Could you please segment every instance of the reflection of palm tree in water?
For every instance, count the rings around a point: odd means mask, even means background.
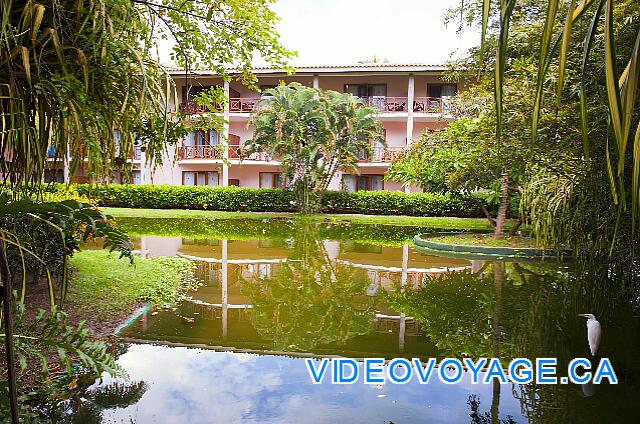
[[[61,423],[99,423],[103,422],[103,412],[108,409],[125,408],[138,402],[147,390],[147,384],[143,381],[131,382],[121,381],[117,381],[91,390],[84,390],[76,392],[74,396],[57,407],[57,416],[50,417],[56,422]]]
[[[480,407],[481,403],[479,397],[476,395],[470,395],[467,401],[467,406],[468,404],[471,410],[469,414],[470,418],[470,424],[492,424],[496,423],[503,424],[514,424],[517,422],[510,416],[506,416],[505,418],[494,421],[495,417],[492,413],[486,412],[481,412]]]
[[[310,350],[317,346],[332,343],[342,344],[356,335],[367,334],[372,331],[374,316],[374,299],[365,296],[368,282],[355,278],[355,271],[332,260],[320,236],[318,226],[313,223],[306,223],[293,241],[293,251],[285,263],[279,263],[277,271],[270,276],[255,276],[250,280],[242,280],[242,291],[250,297],[253,308],[251,312],[252,322],[257,331],[264,337],[271,340],[277,349],[298,350]]]

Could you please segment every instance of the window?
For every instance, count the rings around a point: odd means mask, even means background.
[[[342,183],[343,189],[350,192],[360,190],[373,191],[384,190],[383,175],[375,175],[343,175],[342,179]]]
[[[185,146],[214,146],[219,144],[219,137],[218,133],[214,130],[195,130],[187,135],[187,137],[184,142]]]
[[[55,151],[55,147],[52,143],[48,148],[47,151],[47,157],[50,158],[54,158],[56,153]]]
[[[188,186],[218,186],[219,182],[218,175],[218,171],[183,171],[182,175],[183,185]]]
[[[427,84],[427,93],[428,97],[434,98],[438,98],[451,97],[455,95],[457,90],[456,84]]]
[[[132,170],[128,172],[126,171],[113,171],[110,176],[109,183],[114,184],[142,184],[142,175],[140,170]]]
[[[364,100],[367,105],[375,108],[380,111],[384,110],[386,106],[387,87],[386,84],[345,84],[344,89],[344,93],[349,93]]]
[[[188,97],[188,101],[193,101],[197,96],[203,92],[207,91],[213,86],[209,85],[205,85],[207,86],[189,86],[191,87],[184,86],[183,89],[183,99],[187,99]]]
[[[195,85],[193,86],[182,86],[182,106],[186,105],[187,103],[191,103],[188,109],[190,113],[201,112],[207,112],[209,108],[197,106],[194,102],[196,97],[202,93],[211,89],[212,85]],[[229,90],[229,98],[231,99],[240,97],[239,92],[231,88]],[[221,109],[221,106],[216,103],[214,105],[217,109]]]
[[[457,88],[456,84],[427,84],[427,91],[429,106],[430,110],[442,111],[446,112],[450,110],[450,99],[456,94]]]
[[[241,187],[240,186],[240,184],[239,179],[229,179],[228,181],[228,185],[231,186]]]
[[[113,171],[108,182],[108,183],[113,184],[121,184],[123,179],[123,173],[118,171]]]
[[[286,179],[283,175],[279,173],[267,172],[261,172],[259,175],[259,180],[260,188],[284,188],[286,184],[285,183]]]
[[[131,178],[130,180],[131,184],[141,184],[142,182],[142,178],[141,171],[139,170],[133,170],[131,174]]]
[[[350,93],[355,96],[363,98],[366,97],[386,97],[387,93],[387,84],[345,84],[344,89],[344,93]]]
[[[367,296],[375,296],[377,293],[380,286],[380,275],[379,271],[373,270],[367,270],[367,278],[370,283],[369,287],[368,287],[366,292]]]

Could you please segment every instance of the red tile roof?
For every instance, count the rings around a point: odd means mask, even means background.
[[[405,72],[412,70],[416,72],[433,71],[443,71],[447,66],[443,64],[404,63],[356,63],[356,64],[304,66],[292,66],[300,73],[319,73],[335,71],[339,72],[364,70],[381,71],[396,71]],[[252,69],[258,73],[266,73],[270,72],[277,73],[285,72],[280,68],[256,66]],[[202,74],[211,73],[212,71],[208,69],[192,69],[192,73]],[[184,68],[174,67],[168,67],[171,73],[185,72]],[[227,72],[232,73],[236,69],[227,69]]]

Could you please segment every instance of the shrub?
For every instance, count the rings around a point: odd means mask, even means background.
[[[74,186],[80,195],[85,195],[95,200],[102,206],[161,209],[189,209],[235,211],[269,211],[282,212],[294,210],[294,195],[289,191],[274,189],[258,189],[231,187],[207,187],[156,185],[121,185],[117,184],[99,185],[78,184]]]
[[[100,206],[161,209],[189,209],[233,211],[291,212],[295,210],[295,196],[291,191],[278,189],[266,189],[227,187],[205,187],[154,185],[97,185],[79,184],[74,186],[78,194],[94,199]],[[481,201],[490,208],[496,207],[487,204],[486,196],[481,194],[465,195],[450,193],[410,193],[383,191],[359,191],[355,192],[337,191],[326,191],[322,198],[322,212],[340,214],[346,213],[384,215],[437,216],[482,217],[477,201]]]
[[[477,217],[481,216],[478,205],[471,196],[448,193],[443,194],[437,193],[414,193],[408,194],[396,191],[358,191],[354,192],[338,191],[329,191],[324,193],[322,201],[324,213],[349,213],[383,215],[437,216]],[[479,201],[484,201],[483,197],[476,195]]]

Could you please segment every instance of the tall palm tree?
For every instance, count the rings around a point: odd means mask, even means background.
[[[279,158],[282,164],[282,170],[297,195],[300,210],[305,213],[316,211],[319,204],[322,191],[326,190],[331,180],[339,169],[357,173],[356,165],[362,152],[371,152],[371,142],[376,141],[384,143],[382,127],[373,108],[363,106],[360,100],[350,94],[327,91],[306,87],[296,82],[266,90],[251,117],[250,122],[255,128],[254,137],[246,143],[247,152],[266,152],[272,156]]]

